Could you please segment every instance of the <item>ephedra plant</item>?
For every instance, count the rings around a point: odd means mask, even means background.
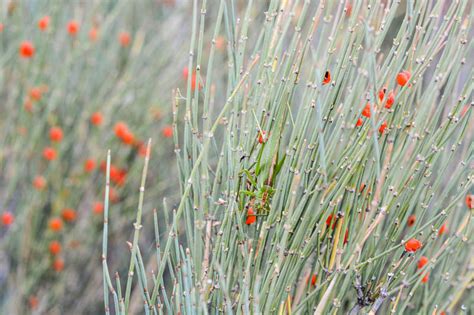
[[[133,238],[130,242],[130,264],[125,274],[110,274],[107,255],[107,229],[116,219],[104,211],[104,296],[106,313],[127,314],[138,304],[146,314],[274,314],[352,314],[371,313],[456,314],[473,311],[472,287],[474,262],[472,238],[473,121],[472,106],[473,85],[472,5],[469,1],[268,1],[267,6],[249,0],[239,12],[232,1],[194,1],[191,21],[190,51],[187,69],[194,69],[188,79],[186,92],[174,91],[173,107],[175,152],[177,157],[180,198],[176,204],[156,200],[156,210],[144,206],[147,165],[161,162],[147,156],[143,173]],[[218,37],[225,36],[227,43],[227,67],[223,77],[214,54]],[[156,253],[149,253],[138,243],[140,231],[155,228]],[[210,23],[215,28],[207,58],[203,29]],[[154,222],[142,222],[142,214],[153,211]]]

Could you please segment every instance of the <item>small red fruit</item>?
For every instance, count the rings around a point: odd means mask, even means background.
[[[363,120],[360,118],[359,117],[356,123],[356,127],[359,127],[363,125]]]
[[[382,134],[383,134],[385,130],[387,127],[387,123],[388,122],[384,121],[379,128],[379,133]]]
[[[101,202],[95,202],[93,206],[93,212],[94,214],[98,214],[99,215],[103,213],[104,207],[103,203]]]
[[[33,45],[30,41],[23,41],[20,45],[19,52],[20,56],[24,58],[30,58],[34,56],[35,50],[34,46]]]
[[[466,197],[465,201],[468,208],[469,209],[474,209],[474,195],[470,194],[469,193]]]
[[[425,256],[421,256],[418,262],[417,267],[419,269],[423,268],[428,262],[429,261],[427,257]]]
[[[409,240],[405,243],[405,250],[408,252],[415,252],[422,247],[422,243],[418,240],[414,238],[413,238]]]
[[[422,279],[422,283],[424,283],[428,282],[429,278],[429,273],[425,273]]]
[[[94,27],[92,27],[89,32],[89,37],[90,41],[95,42],[97,40],[98,36],[98,29]]]
[[[36,176],[35,177],[33,180],[33,186],[38,190],[43,190],[46,186],[46,179],[42,176],[38,176],[40,175]]]
[[[171,138],[173,135],[173,130],[172,126],[168,125],[167,125],[163,127],[162,131],[162,135],[166,138]]]
[[[394,95],[393,91],[390,91],[387,98],[385,105],[385,108],[390,109],[392,106],[394,102]]]
[[[77,216],[76,212],[74,209],[68,208],[66,208],[62,210],[62,214],[61,214],[64,221],[69,222],[69,223],[75,221]]]
[[[246,224],[249,225],[250,225],[256,222],[256,216],[252,208],[249,208],[247,212]]]
[[[55,150],[54,149],[50,147],[46,147],[43,151],[43,155],[44,159],[48,160],[49,161],[55,160],[57,158],[57,154]]]
[[[59,127],[52,127],[49,132],[50,140],[53,142],[60,142],[63,138],[63,132],[61,128]]]
[[[58,255],[61,251],[61,245],[58,241],[54,240],[55,241],[51,241],[49,245],[49,251],[53,256]]]
[[[407,224],[410,227],[414,225],[416,221],[416,217],[415,215],[411,215],[408,217]]]
[[[58,258],[53,261],[53,269],[57,272],[61,272],[64,268],[64,260],[60,258]]]
[[[41,100],[42,96],[42,89],[39,87],[34,87],[30,90],[29,95],[31,99],[32,100],[37,101]]]
[[[331,76],[329,71],[326,71],[324,77],[323,81],[323,85],[329,84],[331,81]]]
[[[7,211],[6,211],[4,212],[3,212],[1,217],[2,225],[7,226],[13,224],[14,220],[15,219],[13,214],[11,212]]]
[[[371,108],[370,103],[367,103],[365,107],[362,112],[362,116],[369,118],[371,117]]]
[[[266,131],[262,130],[260,132],[259,130],[258,137],[258,141],[261,145],[262,144],[266,143],[268,139],[267,136]]]
[[[126,47],[130,44],[131,40],[131,37],[129,33],[127,32],[121,32],[119,35],[119,41],[122,47]]]
[[[48,30],[47,29],[49,25],[50,19],[50,17],[48,16],[43,16],[38,22],[38,28],[42,31]]]
[[[73,20],[74,21],[70,21],[67,25],[67,30],[70,35],[70,36],[74,36],[78,33],[79,29],[79,25],[78,22]]]
[[[95,167],[95,161],[91,159],[87,159],[84,163],[84,171],[87,173],[89,173],[93,171]]]
[[[409,71],[404,70],[397,75],[396,79],[397,83],[401,86],[405,86],[409,80],[411,76],[411,75]]]
[[[101,113],[99,112],[95,112],[91,115],[90,120],[91,124],[95,126],[100,126],[103,122],[103,117]]]
[[[314,288],[316,285],[317,279],[317,275],[315,274],[313,274],[311,278],[311,284]]]
[[[438,236],[440,236],[444,234],[447,230],[447,227],[445,222],[440,228],[438,232]]]
[[[48,225],[51,230],[55,232],[57,232],[61,231],[63,226],[63,222],[61,218],[57,217],[56,217],[49,219],[49,223]]]
[[[387,89],[385,85],[379,92],[378,95],[380,101],[382,101],[383,100],[385,96],[386,90]]]

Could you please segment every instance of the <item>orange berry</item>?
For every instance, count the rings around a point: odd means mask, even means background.
[[[57,272],[61,272],[64,268],[64,260],[60,258],[56,258],[53,262],[53,269]]]
[[[75,221],[77,216],[76,212],[74,209],[68,208],[66,208],[62,210],[62,214],[61,214],[64,221],[69,222],[69,223]]]
[[[425,273],[422,279],[422,283],[424,283],[428,282],[429,278],[429,273]]]
[[[196,83],[198,79],[197,76],[196,72],[194,71],[192,75],[191,82],[191,89],[194,91],[196,88]],[[202,89],[202,85],[199,81],[198,85],[198,89],[200,90]]]
[[[326,226],[328,227],[330,226],[332,221],[333,221],[333,214],[331,214],[327,217],[326,222]],[[335,224],[334,222],[333,227],[334,229]]]
[[[370,103],[367,103],[365,107],[362,112],[362,116],[364,116],[368,118],[372,117],[371,116],[371,112]]]
[[[331,82],[331,76],[329,71],[326,71],[324,77],[323,81],[323,85],[325,85]]]
[[[57,232],[61,231],[63,226],[63,222],[61,218],[57,217],[56,217],[49,219],[49,227],[52,231]]]
[[[131,40],[131,37],[129,33],[127,32],[121,32],[119,35],[119,41],[122,47],[126,47],[130,44]]]
[[[311,284],[313,287],[316,286],[317,279],[317,275],[315,274],[313,274],[311,278]]]
[[[34,46],[33,45],[30,41],[23,41],[20,45],[19,52],[20,56],[24,58],[30,58],[34,56],[35,50]]]
[[[429,261],[427,257],[425,256],[421,256],[418,262],[417,267],[419,269],[423,268],[428,262]]]
[[[11,212],[7,211],[6,211],[4,212],[3,212],[1,217],[2,225],[7,226],[12,225],[15,219],[14,216]]]
[[[94,27],[92,27],[89,31],[89,37],[90,41],[95,42],[97,40],[98,36],[98,29]]]
[[[58,241],[54,240],[55,241],[51,241],[49,245],[49,250],[50,254],[54,256],[60,253],[61,251],[61,245]]]
[[[38,190],[43,190],[46,186],[46,179],[42,176],[38,176],[40,175],[36,176],[35,177],[33,180],[33,186]]]
[[[418,240],[414,238],[413,238],[409,240],[405,243],[405,250],[408,252],[415,252],[422,247],[422,243]]]
[[[252,208],[249,208],[247,212],[247,216],[245,224],[250,225],[256,222],[256,216]]]
[[[94,170],[95,166],[95,161],[91,159],[87,159],[84,163],[84,171],[88,173],[92,172]]]
[[[359,117],[356,123],[356,127],[359,127],[363,125],[363,120],[360,118]]]
[[[258,137],[258,142],[261,144],[266,143],[268,139],[267,136],[266,131],[262,130],[260,132],[259,130]]]
[[[50,140],[53,142],[60,142],[63,138],[63,132],[61,128],[59,127],[52,127],[49,132]]]
[[[163,127],[162,131],[162,135],[166,138],[171,138],[173,135],[173,127],[169,125],[167,125]]]
[[[30,98],[35,101],[37,101],[41,100],[42,96],[42,89],[39,87],[34,87],[30,90],[29,94]]]
[[[383,134],[385,130],[387,127],[387,123],[388,122],[384,121],[379,128],[379,133],[382,134]]]
[[[446,223],[444,223],[440,228],[438,232],[438,236],[440,236],[446,232],[447,230]]]
[[[416,221],[416,217],[415,215],[411,215],[408,217],[407,224],[410,227],[414,225]]]
[[[343,243],[344,245],[348,243],[348,239],[349,233],[347,228],[344,236],[344,240]]]
[[[110,175],[113,182],[118,186],[122,186],[125,184],[127,173],[127,171],[123,169],[114,169],[114,172],[112,172],[112,167]]]
[[[411,76],[410,72],[408,71],[403,71],[399,73],[396,78],[397,83],[401,86],[405,86],[406,84],[409,80]]]
[[[385,105],[385,108],[390,109],[392,106],[394,102],[394,95],[393,91],[390,91],[387,98]]]
[[[122,136],[121,139],[124,144],[131,145],[135,143],[135,139],[134,134],[127,130]]]
[[[48,30],[47,29],[49,25],[50,19],[50,17],[48,16],[43,16],[38,22],[38,28],[42,31]]]
[[[44,159],[48,160],[49,161],[55,160],[57,158],[57,154],[55,150],[54,149],[50,147],[46,147],[43,151],[43,155]]]
[[[101,125],[103,122],[103,115],[99,112],[95,112],[91,115],[90,120],[91,124],[97,126]]]
[[[73,20],[74,21],[70,21],[67,25],[67,30],[70,35],[70,36],[74,36],[78,33],[79,29],[79,25],[78,22]]]
[[[93,206],[93,212],[94,214],[98,214],[98,215],[103,213],[104,207],[104,206],[102,202],[95,202]]]
[[[474,195],[470,194],[469,193],[466,197],[465,201],[468,208],[469,209],[474,209]]]

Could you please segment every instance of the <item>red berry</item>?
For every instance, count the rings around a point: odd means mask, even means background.
[[[382,101],[384,99],[386,91],[386,87],[385,86],[379,91],[378,96],[380,101]]]
[[[405,243],[405,250],[408,252],[415,252],[422,247],[422,243],[418,240],[414,238],[413,238],[409,240]]]
[[[98,36],[98,29],[94,27],[92,27],[89,32],[89,37],[90,41],[94,42],[95,41],[97,40]]]
[[[99,215],[103,213],[104,207],[104,206],[102,202],[95,202],[93,206],[93,210],[94,214],[98,214]]]
[[[260,130],[262,131],[259,131],[258,136],[258,142],[261,144],[266,143],[268,139],[266,132],[264,130]]]
[[[51,230],[55,232],[57,232],[61,231],[63,226],[63,222],[61,218],[56,217],[49,219],[49,223],[48,225]]]
[[[79,25],[78,22],[73,20],[74,21],[70,21],[67,25],[67,30],[70,35],[70,36],[74,36],[78,33],[79,29]]]
[[[311,278],[311,284],[313,287],[316,286],[317,279],[317,275],[315,274],[313,274]]]
[[[42,96],[42,89],[39,87],[34,87],[30,90],[29,95],[31,99],[32,100],[37,101],[41,100]]]
[[[59,258],[58,258],[53,261],[53,269],[57,272],[61,272],[64,268],[64,260]]]
[[[416,217],[415,215],[411,215],[408,217],[407,224],[410,227],[414,225],[416,221]]]
[[[446,232],[447,231],[447,227],[445,222],[440,228],[438,232],[438,236],[440,236]]]
[[[429,273],[425,273],[422,279],[422,283],[424,283],[428,282],[429,278]]]
[[[421,256],[418,262],[417,267],[419,269],[423,268],[428,262],[429,261],[427,257],[425,256]]]
[[[47,29],[49,25],[50,19],[50,17],[48,16],[43,16],[38,22],[38,28],[42,31],[48,30]]]
[[[59,127],[52,127],[49,132],[50,140],[53,142],[60,142],[63,138],[63,132],[61,128]]]
[[[329,84],[331,81],[331,76],[329,71],[326,71],[324,77],[323,81],[323,85]]]
[[[33,45],[30,41],[23,41],[20,45],[19,52],[20,56],[24,58],[30,58],[34,56],[35,50],[34,46]]]
[[[89,173],[93,171],[95,167],[95,161],[92,159],[87,159],[84,163],[84,171],[88,173]]]
[[[246,224],[249,225],[250,225],[256,222],[256,216],[252,208],[249,208],[247,212]]]
[[[46,147],[43,151],[43,156],[46,160],[51,161],[56,159],[57,158],[57,154],[55,150],[54,149],[50,147]]]
[[[362,112],[362,116],[369,118],[371,117],[371,108],[370,103],[367,103],[365,107]]]
[[[130,44],[131,38],[130,34],[127,32],[121,32],[119,35],[119,41],[122,47],[126,47]]]
[[[11,212],[7,211],[3,212],[1,217],[2,225],[7,226],[11,225],[14,221],[14,216]]]
[[[77,216],[76,212],[74,209],[68,208],[66,208],[62,210],[62,214],[61,214],[64,221],[69,222],[69,223],[75,221]]]
[[[385,130],[387,127],[387,123],[388,122],[384,121],[379,128],[379,133],[382,134],[383,134]]]
[[[46,179],[42,176],[36,176],[33,180],[33,186],[38,190],[43,190],[46,186]]]
[[[173,135],[173,130],[172,126],[168,125],[167,125],[163,127],[162,132],[163,136],[166,138],[171,138]]]
[[[58,241],[54,240],[55,241],[51,241],[49,245],[49,251],[53,256],[58,255],[61,251],[61,245]]]
[[[394,102],[394,95],[393,91],[390,91],[387,98],[386,105],[385,103],[385,108],[390,109],[392,106]]]
[[[396,78],[397,82],[400,86],[405,86],[407,82],[408,82],[411,76],[410,72],[408,71],[403,71],[399,73]]]
[[[103,117],[101,113],[99,112],[95,112],[91,115],[90,120],[91,124],[97,126],[101,125],[103,121]]]
[[[468,208],[469,209],[474,209],[474,196],[472,194],[468,194],[466,197],[465,201]]]

